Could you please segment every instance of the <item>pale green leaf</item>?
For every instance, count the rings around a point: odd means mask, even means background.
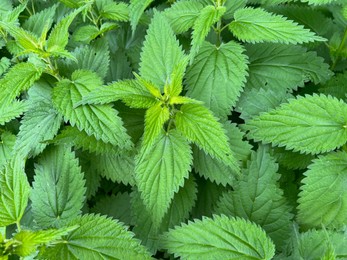
[[[314,160],[312,164],[308,167],[308,170],[304,173],[305,177],[302,181],[301,191],[299,195],[298,218],[299,223],[307,227],[315,227],[319,228],[322,224],[326,227],[341,227],[347,224],[347,192],[346,188],[347,178],[347,153],[343,151],[339,152],[333,152]]]
[[[316,41],[324,41],[325,39],[316,35],[314,33],[293,21],[285,19],[285,17],[268,12],[260,8],[246,7],[248,8],[238,9],[234,14],[235,20],[230,23],[229,28],[236,37],[242,41],[254,43],[259,42],[271,42],[289,44],[306,43]]]
[[[97,139],[93,136],[88,135],[85,131],[81,130],[81,131],[76,128],[77,127],[67,126],[50,142],[57,144],[69,144],[74,146],[84,151],[88,151],[92,153],[98,154],[102,153],[103,154],[111,153],[117,151],[117,147],[116,147],[110,143],[106,143],[102,141]]]
[[[227,165],[230,166],[234,173],[239,173],[239,166],[229,146],[227,137],[225,131],[214,115],[206,108],[197,104],[184,104],[177,113],[175,119],[175,123],[178,130],[189,140],[197,144],[200,149],[202,149],[213,157]]]
[[[24,171],[24,165],[20,162],[16,160],[18,158],[14,157],[13,160],[9,161],[0,171],[0,226],[2,227],[7,226],[14,223],[19,223],[23,215],[28,202],[30,190],[30,186]]]
[[[0,125],[2,125],[17,117],[18,117],[24,113],[28,108],[28,106],[27,102],[19,101],[13,101],[13,102],[0,107]]]
[[[278,146],[284,146],[288,149],[292,149],[304,153],[310,153],[315,154],[330,151],[345,144],[347,140],[347,104],[330,96],[320,95],[313,94],[313,96],[307,95],[304,97],[299,96],[295,99],[290,99],[288,103],[283,104],[279,107],[266,113],[263,113],[246,122],[245,129],[250,131],[248,136],[257,141],[262,141],[265,143],[271,143]]]
[[[274,256],[275,250],[273,243],[267,236],[265,232],[255,224],[239,218],[229,218],[223,215],[210,218],[206,218],[185,224],[170,231],[162,237],[162,243],[164,248],[166,248],[177,257],[184,259],[198,260],[219,259],[270,259]]]
[[[233,185],[234,190],[224,193],[218,204],[216,211],[219,214],[224,214],[230,216],[236,216],[244,218],[256,223],[262,227],[275,243],[279,250],[284,244],[290,233],[292,213],[290,213],[291,209],[287,204],[282,191],[278,187],[278,181],[280,177],[278,173],[278,166],[264,147],[260,147],[257,152],[253,152],[250,160],[247,164],[247,169],[243,171],[241,179]]]
[[[140,75],[145,79],[150,81],[163,90],[165,84],[170,78],[174,70],[175,66],[185,59],[184,53],[174,33],[164,15],[156,12],[147,31],[147,36],[142,48],[140,68]]]
[[[85,1],[86,0],[58,0],[67,6],[71,8],[77,8],[83,5]]]
[[[164,11],[165,16],[168,20],[172,28],[175,33],[181,33],[185,32],[194,26],[194,24],[204,6],[198,1],[191,0],[187,1],[177,1],[169,8]]]
[[[199,150],[195,145],[193,149],[194,164],[194,168],[199,174],[205,178],[215,182],[224,186],[228,184],[232,185],[235,181],[235,177],[237,177],[233,171],[233,169],[221,162],[213,158],[200,149]],[[247,142],[243,141],[243,133],[237,128],[235,124],[231,124],[227,121],[223,126],[227,131],[227,135],[229,138],[230,144],[230,148],[234,153],[236,158],[240,160],[246,161],[251,151],[251,146]]]
[[[77,104],[104,104],[113,102],[119,100],[121,100],[130,107],[137,108],[148,108],[156,104],[157,101],[151,94],[139,81],[135,80],[126,80],[122,81],[119,81],[103,87],[99,88],[84,96],[83,97],[82,101]]]
[[[72,126],[76,125],[79,130],[84,130],[89,135],[93,135],[98,139],[122,148],[129,148],[131,145],[130,138],[127,134],[120,117],[118,116],[118,112],[109,105],[85,105],[74,108],[75,104],[81,100],[83,96],[102,85],[101,79],[99,77],[95,72],[78,70],[73,73],[70,80],[67,79],[61,80],[53,90],[53,102],[57,110],[64,115],[64,120],[69,121]]]
[[[174,67],[173,72],[170,79],[169,79],[164,87],[164,94],[165,94],[170,97],[170,101],[172,104],[172,98],[186,98],[184,97],[180,97],[179,95],[182,91],[183,87],[182,85],[183,79],[188,62],[188,57],[186,57],[182,60]]]
[[[345,0],[300,0],[303,2],[307,2],[308,4],[315,5],[323,5],[332,3],[336,3],[338,4],[339,2],[344,3],[343,1]]]
[[[203,43],[210,30],[212,25],[219,21],[226,10],[224,6],[220,6],[216,8],[212,5],[208,5],[201,10],[199,15],[197,19],[195,20],[193,28],[192,39],[191,44],[190,57],[191,61],[193,61],[195,56],[198,52],[200,47]]]
[[[133,32],[135,32],[136,28],[141,17],[144,11],[154,0],[130,0],[129,10],[129,14],[131,27]]]
[[[11,64],[10,58],[9,60],[7,57],[2,57],[0,60],[0,76],[2,76],[9,68]],[[1,47],[1,42],[0,45]]]
[[[226,7],[226,11],[224,15],[223,16],[224,19],[230,19],[234,18],[234,13],[239,9],[244,8],[247,3],[247,0],[226,0],[225,4],[223,5]]]
[[[243,54],[244,48],[238,43],[231,41],[225,44],[221,44],[218,48],[210,43],[204,42],[191,66],[187,68],[186,78],[187,76],[186,83],[187,95],[193,98],[203,101],[205,105],[209,108],[219,117],[225,117],[231,113],[232,106],[234,106],[243,88],[247,74],[247,57]]]
[[[141,246],[139,241],[132,237],[135,236],[124,226],[119,222],[103,216],[89,214],[75,219],[68,224],[73,225],[77,225],[80,227],[63,237],[62,243],[58,243],[54,246],[45,248],[39,256],[39,259],[58,259],[71,260],[88,259],[101,260],[108,259],[112,260],[123,259],[136,259],[147,260],[152,259],[145,247]]]
[[[188,176],[192,161],[191,148],[187,141],[180,133],[175,130],[172,130],[166,133],[162,133],[150,146],[142,148],[136,160],[135,176],[138,189],[141,193],[141,196],[148,211],[150,212],[154,227],[159,227],[164,216],[168,209],[174,195],[184,183],[185,180]]]
[[[68,43],[69,33],[68,29],[71,24],[77,15],[81,12],[83,8],[80,8],[75,10],[60,20],[52,30],[47,40],[46,45],[46,49],[48,52],[53,54],[60,51],[64,49]]]
[[[39,79],[42,73],[42,69],[38,68],[32,63],[26,63],[22,62],[24,63],[19,63],[12,67],[10,69],[5,75],[4,77],[0,79],[0,89],[1,93],[0,100],[0,107],[3,105],[7,105],[13,101],[21,92],[30,88],[37,79]]]
[[[287,46],[279,44],[256,44],[252,45],[246,45],[246,53],[249,57],[249,76],[247,80],[246,88],[262,88],[266,89],[271,88],[276,91],[285,91],[288,89],[297,89],[298,86],[303,87],[306,82],[311,81],[316,84],[325,82],[332,76],[332,72],[329,69],[329,65],[324,63],[324,59],[320,57],[314,52],[307,52],[306,49],[300,46],[290,45]]]
[[[143,146],[151,145],[154,140],[162,133],[165,122],[169,120],[170,116],[170,112],[168,107],[167,106],[163,106],[159,101],[158,103],[150,108],[146,111],[145,120],[145,128],[144,133]]]
[[[3,0],[2,2],[1,0],[0,7],[0,13],[6,13],[12,11],[13,7],[12,6],[12,1],[10,0]]]
[[[14,235],[12,238],[19,242],[19,246],[16,246],[13,252],[19,256],[23,257],[28,256],[32,254],[37,250],[39,246],[45,245],[47,246],[62,238],[62,236],[67,235],[71,231],[77,228],[79,226],[74,226],[70,227],[66,227],[61,229],[49,229],[36,231],[26,230],[22,230]]]
[[[135,223],[134,229],[133,230],[137,237],[141,239],[142,243],[154,253],[159,249],[160,235],[177,225],[185,221],[189,218],[189,214],[196,201],[197,185],[192,177],[185,181],[184,186],[180,188],[178,192],[176,192],[168,210],[164,217],[162,222],[159,228],[152,224],[151,212],[148,211],[142,201],[140,193],[136,192],[132,192],[132,200],[131,200],[133,216]]]
[[[33,190],[31,196],[33,216],[37,223],[41,227],[54,227],[63,225],[80,214],[85,199],[84,195],[86,190],[84,186],[83,174],[74,153],[69,146],[54,146],[47,149],[35,167],[35,174],[33,186]]]
[[[100,32],[99,33],[99,28],[94,25],[89,24],[87,25],[83,25],[75,30],[73,34],[72,39],[77,42],[87,43],[87,44],[98,36]]]
[[[0,170],[13,156],[13,148],[15,144],[16,140],[16,136],[13,134],[7,131],[5,131],[1,133],[0,140]]]
[[[16,153],[21,154],[24,158],[39,155],[47,145],[44,141],[52,138],[57,134],[62,122],[62,116],[54,109],[51,97],[52,91],[50,83],[43,81],[36,82],[33,87],[28,91],[29,95],[29,107],[21,121],[20,131],[19,132],[15,147]]]

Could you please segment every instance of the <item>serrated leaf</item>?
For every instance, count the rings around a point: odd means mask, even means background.
[[[185,32],[194,26],[195,20],[199,17],[200,13],[204,6],[198,1],[194,1],[188,0],[190,1],[177,1],[169,8],[164,11],[165,16],[168,20],[172,28],[175,33],[181,33]]]
[[[316,156],[311,154],[302,154],[298,152],[294,152],[286,149],[282,147],[274,147],[273,150],[273,154],[272,154],[280,165],[285,167],[288,169],[305,169],[311,164],[312,160],[316,158]]]
[[[319,88],[318,91],[326,95],[330,95],[336,97],[336,98],[346,100],[347,86],[347,72],[343,72],[345,73],[337,74]]]
[[[201,176],[224,186],[228,185],[233,185],[235,181],[235,174],[231,168],[223,163],[213,158],[197,147],[193,147],[194,168]],[[240,160],[246,160],[251,151],[251,147],[248,143],[243,141],[243,133],[237,128],[235,124],[231,124],[227,121],[223,126],[227,131],[227,135],[230,140],[230,148],[234,153],[236,158]]]
[[[188,67],[186,75],[187,91],[187,95],[193,98],[203,101],[205,105],[209,108],[219,117],[225,117],[231,113],[232,106],[234,106],[238,98],[246,80],[247,72],[247,58],[243,53],[244,50],[242,46],[235,42],[231,41],[225,44],[221,44],[218,48],[210,43],[204,42],[196,56],[194,61],[190,67]]]
[[[57,110],[64,115],[64,120],[69,121],[72,126],[76,125],[79,130],[84,130],[89,135],[93,135],[98,139],[122,148],[129,148],[131,145],[130,138],[127,134],[120,117],[118,116],[118,112],[109,105],[85,105],[74,108],[75,104],[81,100],[83,96],[102,85],[101,80],[95,72],[78,70],[73,73],[70,80],[67,79],[61,80],[53,90],[53,102]]]
[[[160,13],[155,13],[147,31],[147,35],[141,52],[140,75],[145,79],[152,82],[162,90],[163,90],[165,84],[170,78],[174,70],[175,66],[185,59],[185,55],[174,34],[174,33],[164,15]]]
[[[237,102],[236,111],[241,112],[240,118],[247,120],[253,117],[258,115],[262,112],[266,112],[277,107],[281,104],[286,102],[289,98],[293,98],[293,95],[288,93],[284,91],[273,91],[269,85],[269,89],[265,89],[260,88],[260,89],[251,88],[243,92],[241,96]]]
[[[28,202],[30,190],[30,186],[24,171],[24,166],[16,157],[12,157],[14,158],[6,164],[0,171],[0,227],[5,227],[16,222],[18,225],[23,215]]]
[[[158,103],[150,108],[146,111],[145,120],[145,128],[144,133],[143,146],[151,145],[152,143],[161,133],[164,130],[163,127],[166,121],[168,121],[170,117],[170,112],[168,107],[167,106],[163,106],[159,101]]]
[[[100,198],[95,204],[91,210],[91,212],[109,216],[119,220],[120,221],[128,225],[129,225],[133,224],[131,220],[131,204],[129,203],[131,199],[130,194],[126,192],[122,193],[121,194],[120,192],[115,195],[113,194],[110,196],[107,195]]]
[[[144,245],[152,252],[155,253],[159,248],[160,238],[160,234],[181,223],[188,219],[191,210],[195,203],[197,190],[196,183],[192,177],[185,181],[184,186],[180,188],[178,192],[176,192],[173,199],[167,212],[164,217],[162,222],[159,228],[156,228],[152,223],[151,213],[147,210],[143,203],[139,192],[134,192],[131,194],[132,198],[131,202],[132,206],[133,218],[135,222],[135,225],[133,230],[137,237],[139,237]]]
[[[256,43],[257,42],[271,42],[289,44],[306,43],[316,41],[325,41],[325,39],[319,36],[316,36],[314,33],[293,21],[285,19],[285,17],[268,12],[261,8],[257,8],[247,7],[248,8],[238,9],[234,14],[234,18],[235,20],[230,23],[229,28],[234,35],[239,39],[246,42]]]
[[[247,0],[235,0],[231,1],[227,0],[224,4],[225,8],[226,6],[226,11],[224,15],[223,16],[224,19],[232,19],[234,16],[235,11],[237,11],[239,9],[244,8],[247,3]]]
[[[48,82],[43,81],[39,81],[28,91],[29,95],[29,107],[21,121],[20,131],[19,131],[17,140],[15,146],[16,153],[21,154],[24,158],[33,156],[33,157],[41,153],[47,144],[42,141],[44,141],[52,138],[57,134],[62,122],[62,116],[54,109],[50,94],[52,93],[51,86]]]
[[[117,21],[128,21],[129,19],[129,8],[127,4],[122,2],[118,3],[117,3],[110,1],[103,4],[103,2],[96,2],[97,5],[99,10],[100,16],[109,19]]]
[[[188,176],[192,161],[191,148],[187,141],[180,133],[175,130],[172,130],[166,133],[161,133],[151,145],[142,148],[136,160],[135,175],[137,186],[141,194],[141,196],[148,211],[150,212],[154,226],[159,227],[162,220],[169,207],[171,201],[174,196],[174,193],[178,191],[179,187],[183,186],[184,181]]]
[[[346,152],[343,151],[339,152],[333,152],[325,156],[321,156],[317,159],[309,166],[307,171],[304,173],[305,177],[302,181],[301,192],[299,193],[298,218],[299,223],[307,227],[315,227],[319,228],[322,225],[326,227],[341,227],[347,223],[347,194],[345,184],[347,181],[347,156]]]
[[[113,102],[118,100],[122,100],[127,106],[134,108],[148,108],[156,104],[157,101],[151,94],[139,81],[135,80],[126,80],[122,81],[119,81],[104,87],[95,90],[90,93],[85,95],[80,103],[85,104],[104,104]]]
[[[70,147],[64,146],[54,146],[45,151],[35,168],[35,174],[33,186],[33,190],[31,196],[33,216],[37,223],[41,227],[58,227],[65,224],[80,214],[85,199],[84,195],[86,190],[84,186],[83,174],[74,153],[72,152]]]
[[[292,99],[287,103],[283,104],[279,107],[266,113],[263,113],[246,122],[245,129],[250,131],[248,136],[255,140],[273,144],[280,147],[284,146],[288,149],[292,149],[304,153],[310,153],[315,154],[330,151],[345,144],[347,140],[347,104],[330,96],[320,95],[313,94],[313,96],[307,95],[304,97],[299,97]]]
[[[27,63],[19,63],[14,66],[6,73],[4,77],[0,79],[0,90],[2,94],[0,98],[0,107],[3,105],[7,105],[13,101],[20,93],[22,91],[29,89],[35,81],[39,79],[42,73],[42,69],[36,67],[34,64],[26,62]]]
[[[304,87],[304,83],[310,81],[316,84],[325,82],[332,76],[332,72],[329,69],[329,65],[325,63],[323,59],[313,52],[307,52],[305,48],[299,46],[289,45],[287,46],[279,44],[255,44],[253,45],[246,45],[246,53],[249,57],[249,76],[247,81],[246,88],[255,88],[259,89],[261,87],[265,89],[270,88],[280,91],[285,91],[288,89],[297,89],[297,87]]]
[[[0,106],[0,125],[3,125],[13,119],[20,116],[21,115],[28,109],[28,105],[26,102],[20,101],[14,101],[14,102],[4,105],[5,106]]]
[[[16,140],[16,136],[13,134],[7,131],[3,131],[5,132],[1,133],[0,140],[0,170],[13,156],[13,148],[15,144]]]
[[[342,0],[300,0],[303,2],[308,2],[308,4],[317,5],[323,5],[333,3],[338,3]]]
[[[84,151],[88,151],[91,153],[100,154],[105,154],[114,152],[118,149],[110,143],[106,143],[102,141],[97,139],[93,136],[88,135],[85,131],[81,131],[76,128],[77,127],[67,126],[50,142],[57,144],[69,144],[81,149]]]
[[[273,243],[267,236],[265,232],[255,224],[239,218],[229,218],[223,215],[210,218],[203,218],[203,220],[196,220],[183,225],[172,230],[162,237],[162,243],[164,248],[166,248],[177,257],[184,259],[237,259],[270,259],[274,256],[275,250]]]
[[[191,62],[193,61],[195,56],[198,52],[200,47],[204,41],[210,30],[212,25],[219,21],[226,10],[224,6],[215,7],[211,5],[208,5],[201,10],[199,15],[197,19],[196,19],[194,23],[192,37],[190,55]]]
[[[121,151],[123,152],[116,152],[105,154],[101,154],[96,156],[91,166],[94,172],[96,172],[102,176],[114,182],[122,183],[126,185],[130,184],[131,186],[135,185],[135,175],[134,177],[135,167],[134,156],[133,152],[127,152]]]
[[[202,149],[213,157],[231,167],[234,173],[239,173],[239,166],[228,144],[228,139],[222,126],[218,121],[216,117],[215,118],[209,109],[197,104],[184,104],[177,113],[175,119],[175,123],[177,128],[186,138],[195,143]]]
[[[46,247],[39,259],[64,259],[68,260],[73,259],[94,259],[98,260],[105,259],[115,260],[120,259],[141,259],[145,260],[152,259],[145,247],[141,246],[139,241],[133,238],[133,233],[127,230],[125,226],[119,222],[103,216],[89,214],[75,219],[68,224],[71,225],[79,225],[79,228],[69,233],[69,235],[63,237],[63,242],[55,245],[54,247]]]
[[[27,230],[22,230],[14,235],[13,239],[19,242],[19,246],[16,246],[12,252],[19,256],[24,257],[28,256],[32,254],[36,251],[38,247],[44,245],[48,246],[52,243],[59,239],[63,236],[68,234],[71,231],[77,228],[79,226],[74,226],[70,227],[66,227],[61,229],[51,229],[35,231]]]
[[[2,76],[9,68],[11,64],[10,58],[9,60],[7,57],[2,57],[0,60],[0,76]],[[1,44],[0,42],[0,46],[1,48]]]
[[[134,34],[139,21],[142,15],[145,10],[154,0],[130,0],[129,11],[129,13],[131,28]]]
[[[216,213],[231,216],[236,216],[244,218],[256,223],[262,227],[275,243],[279,250],[285,244],[285,240],[289,237],[291,225],[292,214],[290,213],[291,209],[287,204],[282,191],[278,187],[278,181],[280,177],[278,173],[278,166],[265,148],[261,146],[256,153],[253,152],[250,160],[247,164],[247,169],[243,171],[241,179],[233,185],[234,191],[224,193],[217,205]]]
[[[54,54],[63,50],[66,46],[68,42],[69,33],[68,29],[71,24],[75,18],[83,9],[83,7],[78,9],[77,9],[60,20],[52,30],[47,40],[46,44],[46,48],[47,52]]]

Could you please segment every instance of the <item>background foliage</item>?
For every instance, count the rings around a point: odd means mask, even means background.
[[[112,0],[1,0],[0,8],[0,259],[226,259],[347,259],[347,69],[347,6],[345,0],[179,0],[175,1],[143,0],[116,1]]]

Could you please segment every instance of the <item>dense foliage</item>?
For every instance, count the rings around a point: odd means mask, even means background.
[[[347,0],[123,0],[0,0],[0,259],[172,259],[176,257],[183,259],[347,259]]]

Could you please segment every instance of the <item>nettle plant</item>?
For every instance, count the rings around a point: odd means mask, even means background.
[[[132,0],[123,2],[110,0],[1,0],[0,5],[0,136],[0,259],[172,259],[176,257],[186,259],[347,259],[347,71],[347,8],[345,0],[180,0],[176,1]]]

